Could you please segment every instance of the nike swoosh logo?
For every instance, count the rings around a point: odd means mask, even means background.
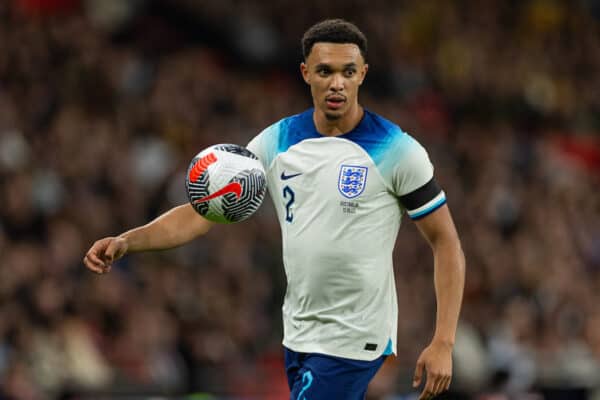
[[[194,200],[193,204],[201,203],[205,202],[223,195],[230,193],[235,193],[237,200],[241,196],[242,188],[239,182],[232,182],[212,194],[199,199]]]
[[[289,175],[285,175],[285,172],[282,172],[280,178],[283,180],[287,180],[293,178],[302,174],[303,173],[298,173]]]

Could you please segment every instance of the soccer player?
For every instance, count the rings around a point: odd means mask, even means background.
[[[369,69],[366,61],[367,39],[355,25],[340,19],[322,21],[308,29],[302,40],[304,60],[300,66],[301,74],[311,90],[314,107],[269,126],[249,143],[248,148],[258,156],[267,171],[267,181],[281,227],[287,287],[283,308],[285,362],[292,400],[364,400],[368,384],[389,354],[395,353],[397,334],[397,301],[392,262],[392,253],[402,215],[405,211],[432,247],[434,258],[434,280],[437,303],[436,328],[431,342],[418,357],[413,383],[416,388],[427,376],[419,399],[429,399],[449,388],[452,371],[452,351],[463,291],[465,263],[458,236],[446,203],[445,194],[434,179],[432,165],[424,148],[395,124],[363,108],[358,101],[358,91]],[[173,208],[148,224],[95,242],[83,260],[88,269],[101,274],[109,271],[113,262],[127,253],[170,248],[184,244],[207,232],[212,225],[187,204]]]

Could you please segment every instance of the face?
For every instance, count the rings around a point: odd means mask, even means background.
[[[319,42],[314,44],[305,62],[301,64],[301,72],[306,83],[310,85],[314,105],[316,110],[322,112],[328,120],[336,120],[341,118],[349,112],[356,109],[358,105],[358,90],[364,79],[368,68],[358,46],[354,44],[323,43]]]

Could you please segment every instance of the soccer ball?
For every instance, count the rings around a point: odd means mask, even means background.
[[[266,176],[263,166],[255,155],[244,147],[233,144],[216,144],[205,149],[196,155],[190,163],[186,176],[186,186],[188,198],[194,209],[205,218],[218,223],[231,223],[243,221],[252,215],[260,207],[266,192]]]

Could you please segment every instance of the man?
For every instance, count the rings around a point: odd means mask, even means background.
[[[318,23],[306,32],[302,40],[304,59],[300,66],[303,78],[310,87],[314,108],[277,122],[260,133],[248,145],[265,166],[269,190],[281,225],[284,263],[288,284],[283,307],[285,360],[292,400],[341,400],[364,399],[368,384],[389,354],[395,353],[398,315],[392,260],[392,252],[403,212],[407,212],[431,246],[434,255],[437,308],[436,328],[432,341],[418,358],[413,385],[420,386],[425,370],[428,378],[419,399],[429,399],[449,388],[452,369],[452,353],[464,282],[464,259],[459,240],[442,191],[433,177],[433,168],[424,149],[396,125],[365,109],[358,103],[358,91],[367,73],[366,55],[367,40],[354,24],[336,18]],[[184,244],[207,232],[212,225],[186,204],[172,209],[148,224],[114,237],[101,239],[93,245],[84,258],[87,268],[98,273],[108,272],[115,260],[130,252],[170,248]]]

